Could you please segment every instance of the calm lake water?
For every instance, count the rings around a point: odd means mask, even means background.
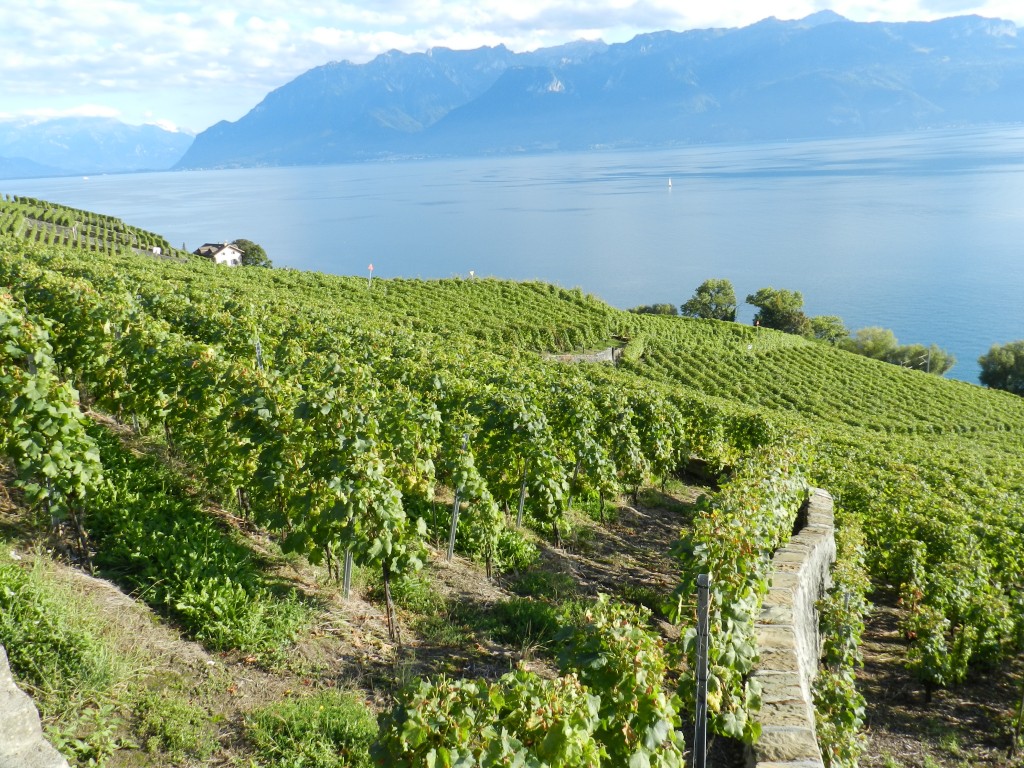
[[[976,382],[978,357],[992,345],[1024,337],[1024,127],[965,132],[937,132],[859,140],[704,146],[657,152],[604,152],[496,158],[3,181],[0,189],[116,216],[193,250],[204,242],[247,238],[262,244],[276,265],[334,273],[366,275],[371,262],[375,277],[445,277],[456,274],[544,280],[586,290],[621,308],[656,302],[683,303],[707,277],[730,278],[740,299],[765,285],[802,291],[808,314],[839,314],[851,330],[875,324],[893,329],[901,343],[938,343],[960,360],[949,376]],[[749,323],[754,309],[743,304],[739,319]]]

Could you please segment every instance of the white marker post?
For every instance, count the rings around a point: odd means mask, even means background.
[[[369,271],[368,280],[368,288],[372,287],[372,275],[374,267],[372,263],[368,265],[368,273]]]
[[[257,329],[254,339],[256,365],[258,370],[262,373],[264,370],[262,351],[262,347],[258,331]]]
[[[455,490],[452,512],[452,516],[448,546],[446,557],[446,561],[450,563],[452,561],[459,517],[460,494],[462,489],[461,487]],[[468,433],[463,434],[462,451],[463,453],[468,449]]]
[[[346,600],[350,598],[351,588],[351,582],[353,559],[353,555],[351,547],[346,550],[345,554],[343,576],[343,595]]]

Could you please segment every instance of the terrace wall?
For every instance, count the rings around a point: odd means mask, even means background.
[[[797,531],[788,544],[778,550],[774,556],[770,590],[766,597],[756,626],[759,656],[753,675],[762,685],[763,706],[756,718],[762,727],[761,738],[748,751],[747,764],[759,768],[822,768],[823,760],[816,738],[814,709],[811,688],[817,670],[821,649],[816,602],[831,585],[830,569],[836,555],[832,497],[825,491],[815,490],[802,511]]]
[[[0,768],[68,768],[68,763],[44,738],[37,709],[29,697],[17,687],[12,677],[5,649],[0,645]]]

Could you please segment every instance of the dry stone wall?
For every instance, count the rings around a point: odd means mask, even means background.
[[[543,356],[547,359],[568,363],[615,363],[621,355],[621,348],[615,347],[611,347],[597,352],[574,354],[560,354],[548,353]]]
[[[68,763],[44,738],[37,709],[29,697],[17,687],[12,677],[5,649],[0,645],[0,768],[68,768]]]
[[[765,598],[756,628],[759,656],[753,675],[761,684],[763,705],[756,718],[762,725],[761,738],[748,751],[748,765],[760,768],[824,768],[815,733],[815,718],[811,688],[820,659],[820,639],[816,603],[831,584],[831,568],[836,556],[832,497],[825,491],[815,490],[802,511],[803,523],[787,545],[777,551],[773,560],[771,587]]]

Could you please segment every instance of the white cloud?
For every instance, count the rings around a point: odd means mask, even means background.
[[[350,41],[352,37],[351,33],[345,30],[333,27],[329,27],[317,26],[312,29],[307,38],[311,42],[317,45],[328,47],[336,47]]]
[[[162,119],[147,119],[144,124],[155,126],[169,132],[176,133],[188,133],[187,131],[183,131],[174,123],[168,120]]]
[[[123,115],[118,109],[103,105],[91,104],[83,104],[64,109],[46,108],[27,109],[16,113],[6,112],[0,112],[0,120],[6,121],[20,119],[36,122],[69,117],[96,117],[120,119]]]

